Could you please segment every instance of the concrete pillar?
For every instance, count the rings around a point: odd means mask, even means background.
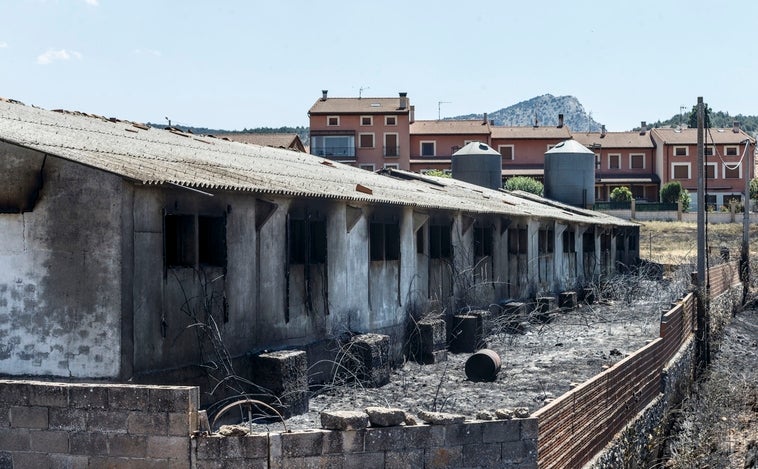
[[[578,282],[582,283],[586,281],[584,273],[584,251],[583,236],[587,229],[587,226],[577,226],[575,232],[576,260],[576,277]]]
[[[527,225],[527,237],[528,241],[527,256],[528,261],[527,264],[527,275],[529,286],[528,290],[536,287],[539,283],[539,275],[538,271],[539,253],[538,245],[540,222],[537,220],[529,219]],[[522,292],[523,295],[526,292]]]
[[[563,238],[563,233],[568,229],[567,225],[563,225],[556,222],[554,230],[554,278],[553,280],[554,290],[560,290],[566,287],[565,285],[567,276],[565,265]]]

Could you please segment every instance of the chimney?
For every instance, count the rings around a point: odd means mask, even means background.
[[[558,128],[562,128],[564,125],[564,114],[560,113],[558,115]]]
[[[328,100],[327,99],[328,90],[322,90],[322,96],[321,100],[324,101]]]
[[[409,116],[409,123],[411,123],[411,124],[415,122],[415,106],[411,105],[410,107]]]
[[[487,125],[489,121],[488,120],[488,113],[485,112],[483,115],[483,121],[482,125]]]
[[[733,126],[732,131],[735,133],[739,133],[740,129],[740,122],[738,121],[733,121]]]
[[[407,92],[399,92],[399,110],[403,110],[407,108]]]
[[[605,137],[607,133],[606,126],[604,125],[601,126],[600,138],[604,138]]]
[[[641,135],[645,135],[647,130],[647,128],[646,121],[641,121],[641,125],[639,134]]]

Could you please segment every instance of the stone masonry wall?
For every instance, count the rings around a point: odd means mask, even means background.
[[[198,389],[194,387],[117,385],[111,384],[68,384],[36,381],[0,380],[0,468],[95,467],[190,467],[190,434],[197,430]]]

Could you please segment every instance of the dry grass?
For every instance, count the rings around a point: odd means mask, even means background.
[[[640,233],[640,256],[646,259],[663,264],[677,264],[693,262],[696,258],[697,232],[697,225],[693,222],[676,222],[651,221],[641,222]],[[732,258],[739,258],[742,240],[742,223],[727,223],[725,224],[708,224],[706,232],[708,246],[713,254],[718,255],[720,248],[725,247],[729,248]],[[750,245],[751,257],[758,256],[758,225],[750,225]]]

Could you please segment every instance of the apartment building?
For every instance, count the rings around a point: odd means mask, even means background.
[[[559,125],[555,127],[527,126],[491,126],[491,146],[502,154],[503,180],[516,176],[528,176],[542,181],[544,174],[544,154],[560,142],[571,138],[571,133],[569,128],[563,125],[563,115],[559,115]]]
[[[491,131],[485,114],[484,120],[431,120],[415,121],[410,124],[410,170],[416,172],[424,172],[434,169],[446,171],[450,171],[452,155],[468,143],[479,142],[489,144]]]

